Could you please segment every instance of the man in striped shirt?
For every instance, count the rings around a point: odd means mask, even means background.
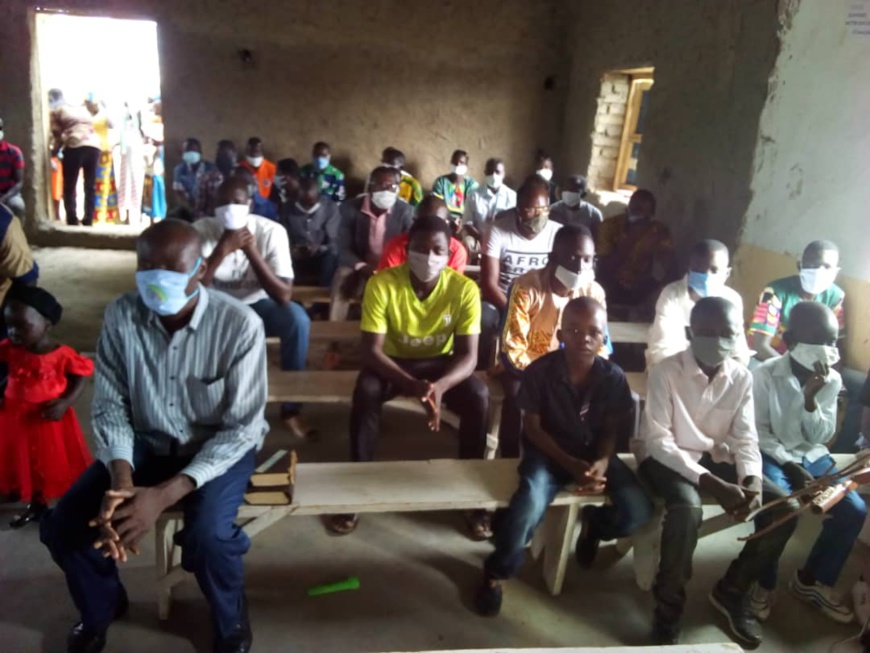
[[[64,573],[82,621],[70,632],[67,651],[102,652],[109,624],[127,609],[127,595],[119,579],[115,562],[126,560],[126,550],[137,552],[139,542],[166,509],[180,502],[186,526],[176,539],[182,546],[182,568],[194,573],[211,607],[217,653],[244,653],[250,650],[251,636],[244,597],[242,556],[250,546],[249,538],[234,522],[267,429],[264,414],[266,398],[266,355],[264,329],[260,318],[241,302],[200,284],[205,272],[200,235],[191,225],[168,219],[144,231],[137,244],[137,291],[120,297],[107,307],[97,352],[93,423],[97,460],[41,522],[41,538]]]

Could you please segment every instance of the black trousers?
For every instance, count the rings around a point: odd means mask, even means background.
[[[95,198],[96,171],[100,155],[99,148],[88,146],[73,148],[64,148],[62,161],[63,181],[63,197],[67,223],[71,225],[78,225],[76,189],[80,169],[84,175],[84,191],[85,209],[81,223],[85,225],[92,224],[94,214]]]
[[[504,395],[501,411],[501,419],[499,431],[499,447],[502,458],[519,458],[521,450],[521,437],[523,430],[523,419],[522,412],[517,401],[517,397],[521,383],[521,379],[518,375],[514,375],[510,370],[505,369],[500,377]]]
[[[685,586],[692,576],[692,560],[698,539],[698,532],[703,519],[703,509],[698,487],[681,475],[655,460],[649,457],[639,466],[638,475],[653,494],[662,498],[666,507],[662,531],[660,563],[653,591],[656,603],[656,618],[666,623],[678,623],[682,616],[686,598]],[[738,556],[730,565],[724,577],[727,583],[741,592],[748,592],[752,583],[758,580],[767,569],[776,565],[787,543],[797,526],[797,520],[793,519],[784,523],[766,535],[747,542]],[[795,502],[786,502],[764,513],[755,520],[758,531],[798,508]],[[737,483],[736,466],[712,462],[707,455],[699,462],[714,475],[728,482]],[[762,502],[767,503],[787,495],[785,491],[763,477]]]
[[[396,397],[400,393],[394,384],[368,369],[363,369],[358,376],[354,391],[350,423],[351,455],[352,461],[372,461],[375,457],[380,428],[381,411],[384,403]],[[459,415],[459,459],[483,459],[486,447],[486,427],[489,410],[489,396],[487,383],[472,375],[445,393],[442,399],[444,405]],[[430,359],[406,359],[394,361],[415,378],[435,381],[443,375],[450,361],[450,356]]]

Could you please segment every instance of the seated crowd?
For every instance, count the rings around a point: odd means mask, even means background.
[[[586,200],[586,179],[576,174],[555,185],[552,160],[542,153],[516,193],[505,185],[505,163],[496,157],[486,161],[482,186],[469,175],[469,155],[458,149],[428,195],[404,166],[403,152],[387,147],[361,195],[347,199],[344,174],[332,164],[329,144],[314,144],[311,163],[265,160],[262,140],[250,138],[240,163],[232,142],[220,141],[214,164],[203,160],[199,141],[190,138],[173,176],[180,216],[147,228],[137,242],[136,290],[114,301],[106,310],[96,356],[93,426],[97,461],[85,470],[57,464],[59,479],[37,478],[16,528],[39,519],[41,539],[64,574],[81,620],[69,635],[68,652],[100,652],[110,623],[125,612],[128,598],[116,571],[163,511],[178,503],[184,511],[181,566],[194,573],[211,607],[217,652],[248,652],[251,641],[241,562],[251,543],[234,521],[269,426],[263,417],[267,395],[266,336],[280,339],[280,369],[292,373],[305,369],[312,318],[293,295],[297,280],[331,289],[330,320],[344,320],[359,301],[362,363],[351,400],[349,458],[354,462],[375,460],[383,404],[399,394],[416,399],[426,409],[428,429],[440,430],[442,404],[458,416],[458,458],[483,459],[486,451],[491,377],[504,389],[498,438],[501,457],[519,459],[518,488],[505,511],[468,513],[470,535],[493,541],[473,607],[484,616],[499,614],[504,583],[519,571],[532,535],[555,495],[566,487],[609,497],[606,505],[583,508],[576,557],[582,568],[594,564],[600,542],[629,536],[653,517],[656,500],[665,506],[651,637],[658,644],[677,644],[701,525],[703,494],[739,521],[754,520],[756,532],[712,589],[710,599],[739,643],[752,649],[762,642],[761,622],[771,613],[781,554],[796,528],[796,502],[779,500],[832,470],[829,443],[837,430],[837,403],[845,386],[850,411],[839,437],[853,451],[869,390],[840,366],[844,292],[835,285],[840,256],[834,243],[816,240],[805,248],[797,274],[764,287],[747,332],[740,295],[725,284],[731,272],[728,248],[717,240],[702,240],[692,248],[682,277],[668,227],[656,218],[656,198],[646,189],[633,193],[625,214],[606,219]],[[0,292],[9,338],[0,342],[0,363],[10,366],[0,425],[21,417],[28,365],[54,349],[45,333],[60,317],[60,306],[33,287],[38,275],[13,214],[0,205],[0,253]],[[792,594],[840,623],[854,619],[853,612],[833,588],[865,520],[866,504],[853,492],[833,508],[803,567],[788,582]],[[607,311],[615,306],[654,311],[647,350],[648,388],[638,430],[635,426],[639,403],[613,353]],[[55,411],[66,415],[92,368],[75,358],[58,374],[70,380],[35,402],[58,401]],[[11,434],[60,417],[46,410],[0,435],[0,458],[13,447]],[[298,437],[308,435],[297,403],[280,407],[283,424]],[[25,469],[0,465],[0,492],[20,491]],[[349,535],[359,523],[358,515],[335,515],[327,523],[332,532]],[[636,474],[617,454],[630,448],[639,463]],[[480,284],[464,272],[479,256]]]

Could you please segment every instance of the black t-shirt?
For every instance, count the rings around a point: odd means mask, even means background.
[[[581,391],[571,383],[565,351],[560,349],[543,356],[529,365],[523,374],[517,401],[523,411],[539,415],[542,427],[568,455],[590,461],[597,457],[598,440],[603,435],[606,423],[610,422],[618,425],[617,442],[627,441],[631,434],[634,406],[629,385],[620,367],[600,357],[595,359],[585,391]],[[526,439],[525,445],[534,448]]]

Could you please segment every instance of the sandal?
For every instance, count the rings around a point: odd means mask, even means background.
[[[284,426],[294,438],[301,440],[316,440],[319,436],[319,430],[311,428],[301,419],[299,415],[295,414],[282,417],[282,422]]]
[[[483,541],[493,538],[492,521],[492,514],[485,510],[475,510],[465,513],[466,521],[469,528],[471,539],[475,541]]]
[[[353,532],[357,528],[359,521],[359,516],[355,514],[342,514],[340,515],[334,515],[327,518],[326,523],[327,529],[332,533],[338,535],[347,535]]]

